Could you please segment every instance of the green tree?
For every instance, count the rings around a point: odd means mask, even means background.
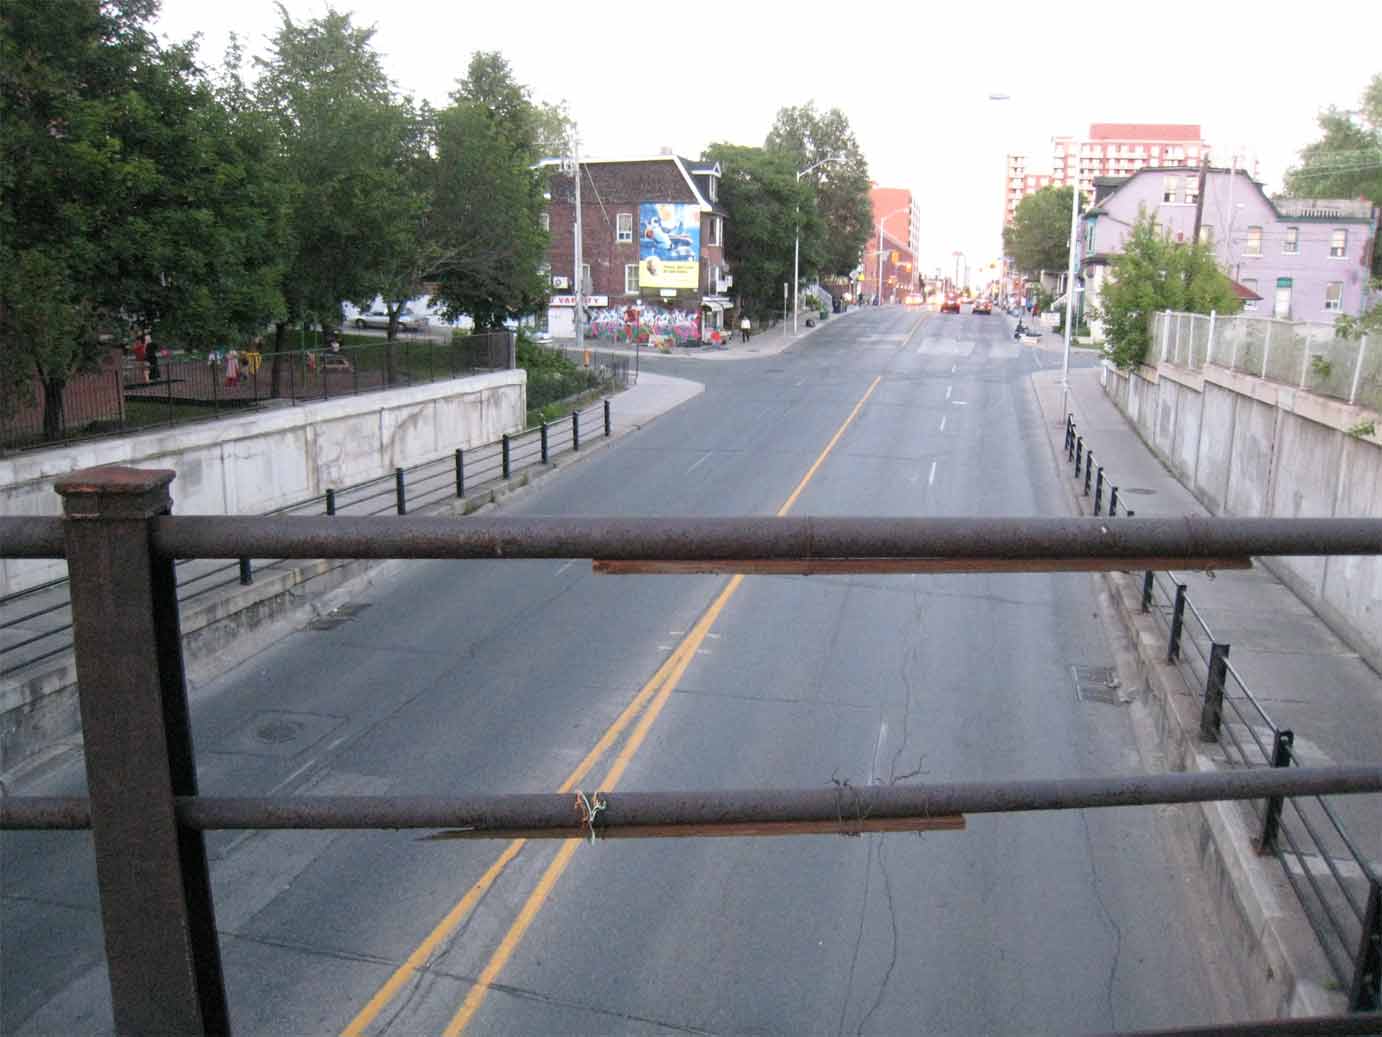
[[[816,207],[816,196],[811,184],[797,181],[795,161],[788,153],[716,142],[702,156],[708,161],[718,161],[723,169],[718,202],[726,210],[725,252],[735,275],[735,287],[745,311],[755,319],[765,319],[781,312],[783,284],[790,281],[793,262],[794,234],[800,220],[804,256],[808,253],[807,243],[821,240],[823,221]]]
[[[476,52],[448,107],[438,114],[436,125],[436,170],[433,223],[441,258],[435,271],[439,298],[450,316],[468,314],[481,329],[534,312],[547,299],[547,283],[539,271],[549,240],[538,219],[546,206],[543,192],[545,173],[534,167],[542,141],[544,113],[533,103],[526,88],[515,80],[507,62],[496,52]]]
[[[1052,187],[1040,190],[1022,199],[1018,205],[1011,223],[1003,228],[1004,252],[1023,274],[1034,277],[1043,271],[1066,271],[1069,261],[1070,223],[1073,187]]]
[[[820,237],[809,242],[803,236],[802,271],[817,269],[824,276],[844,276],[852,273],[874,232],[868,165],[846,116],[837,107],[821,113],[811,101],[801,106],[780,108],[764,145],[767,151],[787,157],[795,172],[823,162],[802,180],[814,189],[820,221]],[[823,161],[833,157],[840,161]]]
[[[297,24],[280,3],[280,24],[265,58],[257,58],[256,101],[275,126],[278,159],[275,171],[286,187],[286,231],[282,284],[286,307],[276,325],[275,354],[285,350],[289,325],[313,320],[329,328],[339,323],[341,301],[368,301],[394,273],[397,254],[414,228],[418,204],[414,164],[420,139],[417,116],[409,100],[399,97],[372,44],[374,29],[355,26],[349,15],[330,8],[319,18]],[[281,366],[275,359],[272,382],[275,395],[281,387]]]
[[[1103,321],[1115,363],[1126,369],[1143,361],[1150,343],[1150,324],[1153,313],[1169,309],[1182,312],[1231,314],[1242,308],[1230,281],[1217,264],[1212,248],[1204,243],[1178,243],[1170,240],[1150,214],[1137,220],[1125,244],[1110,266],[1110,280],[1102,290],[1101,306],[1087,316]]]
[[[134,327],[154,327],[157,340],[202,343],[234,331],[248,331],[277,305],[272,194],[260,163],[262,142],[227,109],[208,78],[194,64],[190,45],[161,47],[146,26],[157,9],[153,0],[10,0],[0,10],[0,332],[10,386],[41,382],[45,401],[45,435],[56,438],[64,428],[63,389],[74,373],[94,365],[107,350],[128,340]]]

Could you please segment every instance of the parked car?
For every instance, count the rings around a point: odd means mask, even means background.
[[[976,298],[971,309],[973,314],[991,314],[992,310],[992,306],[991,301],[985,298]]]
[[[374,307],[369,310],[359,312],[353,319],[354,326],[358,329],[372,328],[387,329],[389,325],[389,316],[387,310],[382,307]],[[429,318],[417,314],[410,308],[405,308],[398,318],[398,326],[401,331],[416,331],[427,326]]]
[[[958,294],[953,292],[947,292],[944,297],[940,307],[940,312],[943,313],[949,312],[957,314],[961,312],[960,298]]]

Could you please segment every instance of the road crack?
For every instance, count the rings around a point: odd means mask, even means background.
[[[1110,910],[1104,896],[1098,870],[1095,861],[1091,835],[1086,810],[1080,810],[1079,814],[1084,831],[1090,870],[1091,884],[1102,915],[1113,933],[1115,942],[1114,952],[1106,982],[1106,997],[1111,1029],[1118,1030],[1114,992],[1114,986],[1120,962],[1123,937],[1121,929]]]
[[[894,900],[884,852],[886,845],[881,834],[874,837],[879,840],[877,858],[882,875],[891,931],[891,946],[889,962],[882,978],[875,1000],[861,1019],[856,1031],[856,1037],[862,1037],[865,1026],[882,1003],[897,962],[898,954],[899,935]]]

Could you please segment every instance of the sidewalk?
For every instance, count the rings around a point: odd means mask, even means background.
[[[823,322],[817,321],[815,327],[806,328],[804,316],[795,335],[790,332],[790,321],[778,324],[765,332],[753,332],[749,343],[739,342],[738,331],[734,331],[730,342],[725,346],[699,345],[675,345],[668,354],[645,346],[639,347],[639,354],[645,358],[672,358],[688,360],[736,360],[751,359],[776,355],[818,330],[864,309],[857,306],[839,314],[834,314]],[[584,348],[633,357],[634,349],[626,344],[619,344],[596,339],[586,339]],[[571,350],[575,348],[574,339],[554,339],[551,343],[562,349]]]
[[[1225,752],[1226,737],[1218,744],[1200,742],[1197,727],[1210,640],[1230,645],[1229,662],[1277,728],[1294,732],[1294,754],[1302,766],[1375,764],[1382,759],[1382,679],[1312,611],[1259,562],[1251,569],[1216,573],[1176,572],[1204,626],[1187,614],[1181,666],[1165,665],[1166,636],[1155,607],[1149,616],[1139,610],[1141,574],[1111,575],[1110,584],[1153,686],[1166,691],[1175,702],[1164,703],[1163,745],[1175,741],[1175,713],[1181,716],[1180,748],[1168,747],[1169,767],[1241,768],[1240,757]],[[1364,883],[1360,869],[1310,801],[1304,802],[1312,823],[1321,826],[1321,842],[1301,839],[1301,857],[1286,855],[1287,875],[1269,858],[1258,858],[1251,844],[1217,848],[1234,894],[1263,945],[1276,917],[1293,919],[1286,929],[1310,931],[1295,908],[1293,889],[1315,889],[1351,930],[1353,919],[1330,875],[1332,870],[1355,894]],[[1091,448],[1108,481],[1119,487],[1120,502],[1142,517],[1210,514],[1153,454],[1101,388],[1099,368],[1071,370],[1069,406],[1087,449]],[[1382,858],[1382,795],[1335,797],[1329,802],[1358,851],[1376,871]],[[1066,464],[1059,369],[1032,374],[1045,428],[1062,474],[1078,493],[1071,466]],[[1282,941],[1289,979],[1320,990],[1335,986],[1319,948],[1292,930]],[[1235,805],[1242,825],[1218,827],[1214,839],[1253,837],[1262,827],[1251,805]],[[1239,727],[1249,748],[1253,732],[1271,749],[1272,731],[1265,723]],[[1284,817],[1300,836],[1301,817],[1289,806]],[[1090,498],[1076,497],[1082,513],[1090,513]],[[1244,702],[1233,680],[1227,694]],[[1215,814],[1206,809],[1209,830],[1216,828]]]

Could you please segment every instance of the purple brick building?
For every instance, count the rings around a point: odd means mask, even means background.
[[[1294,320],[1332,322],[1339,313],[1358,315],[1367,303],[1369,271],[1378,228],[1378,211],[1366,200],[1310,199],[1269,199],[1259,183],[1242,171],[1212,168],[1206,174],[1200,236],[1212,246],[1226,274],[1258,299],[1247,298],[1244,311]],[[1188,241],[1193,237],[1198,191],[1198,170],[1182,168],[1146,168],[1127,178],[1100,178],[1095,181],[1095,205],[1085,214],[1082,250],[1087,306],[1096,306],[1112,259],[1120,251],[1140,213],[1150,213],[1173,240]]]

